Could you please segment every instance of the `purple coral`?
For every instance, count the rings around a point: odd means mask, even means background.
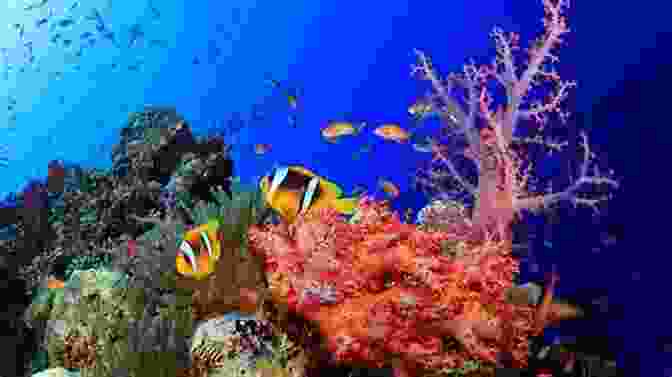
[[[162,206],[166,209],[173,209],[176,207],[177,201],[177,196],[175,190],[163,189],[160,195],[160,202]]]

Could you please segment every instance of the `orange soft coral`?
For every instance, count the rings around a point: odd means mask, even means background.
[[[469,256],[461,260],[442,255],[442,243],[456,239],[456,234],[420,230],[414,225],[402,223],[397,215],[389,211],[385,204],[364,197],[360,203],[356,223],[347,222],[335,212],[328,210],[310,213],[289,226],[271,225],[251,228],[249,232],[250,251],[265,257],[272,300],[316,323],[336,361],[379,365],[395,357],[406,367],[434,368],[458,366],[470,358],[496,364],[504,354],[518,367],[527,363],[527,337],[534,332],[534,314],[530,307],[513,306],[505,301],[506,290],[512,286],[513,275],[519,266],[502,244],[487,241],[470,247]],[[444,345],[447,338],[458,342],[452,347]]]

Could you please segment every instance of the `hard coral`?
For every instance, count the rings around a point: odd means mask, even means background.
[[[400,369],[459,367],[468,359],[494,364],[505,354],[514,366],[524,366],[527,361],[527,337],[533,333],[533,313],[531,307],[507,304],[505,291],[512,286],[513,274],[519,266],[504,245],[490,241],[470,245],[470,255],[481,255],[477,258],[454,259],[441,254],[442,243],[461,236],[443,231],[424,231],[413,225],[404,223],[383,204],[364,197],[360,203],[356,223],[349,223],[332,210],[309,213],[291,225],[269,225],[252,227],[249,232],[250,251],[265,257],[265,267],[269,280],[272,300],[315,323],[336,361],[380,366],[387,360],[395,357],[401,360]]]

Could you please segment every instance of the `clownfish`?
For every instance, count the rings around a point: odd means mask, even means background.
[[[353,214],[358,202],[358,198],[342,198],[343,192],[339,186],[301,166],[279,167],[270,174],[260,180],[259,187],[268,206],[272,208],[288,223],[293,223],[299,215],[314,209],[333,208],[342,214],[349,215]]]
[[[211,220],[207,223],[199,226],[191,230],[186,233],[180,246],[176,258],[176,268],[178,273],[183,276],[200,280],[205,278],[211,274],[214,270],[221,253],[221,247],[218,235],[219,220]]]

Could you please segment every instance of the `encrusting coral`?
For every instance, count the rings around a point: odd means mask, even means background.
[[[382,203],[364,197],[360,202],[356,222],[349,222],[331,210],[310,212],[293,224],[254,226],[249,231],[249,246],[253,253],[264,256],[272,300],[315,323],[335,361],[381,366],[389,359],[399,358],[398,370],[460,368],[467,360],[475,360],[494,365],[506,359],[512,367],[526,366],[528,352],[528,336],[539,333],[552,315],[538,316],[547,310],[507,303],[506,292],[513,284],[513,277],[519,264],[510,254],[507,244],[488,240],[469,243],[464,257],[456,258],[442,254],[442,243],[465,236],[446,227],[441,231],[424,231],[413,225],[404,223]]]

